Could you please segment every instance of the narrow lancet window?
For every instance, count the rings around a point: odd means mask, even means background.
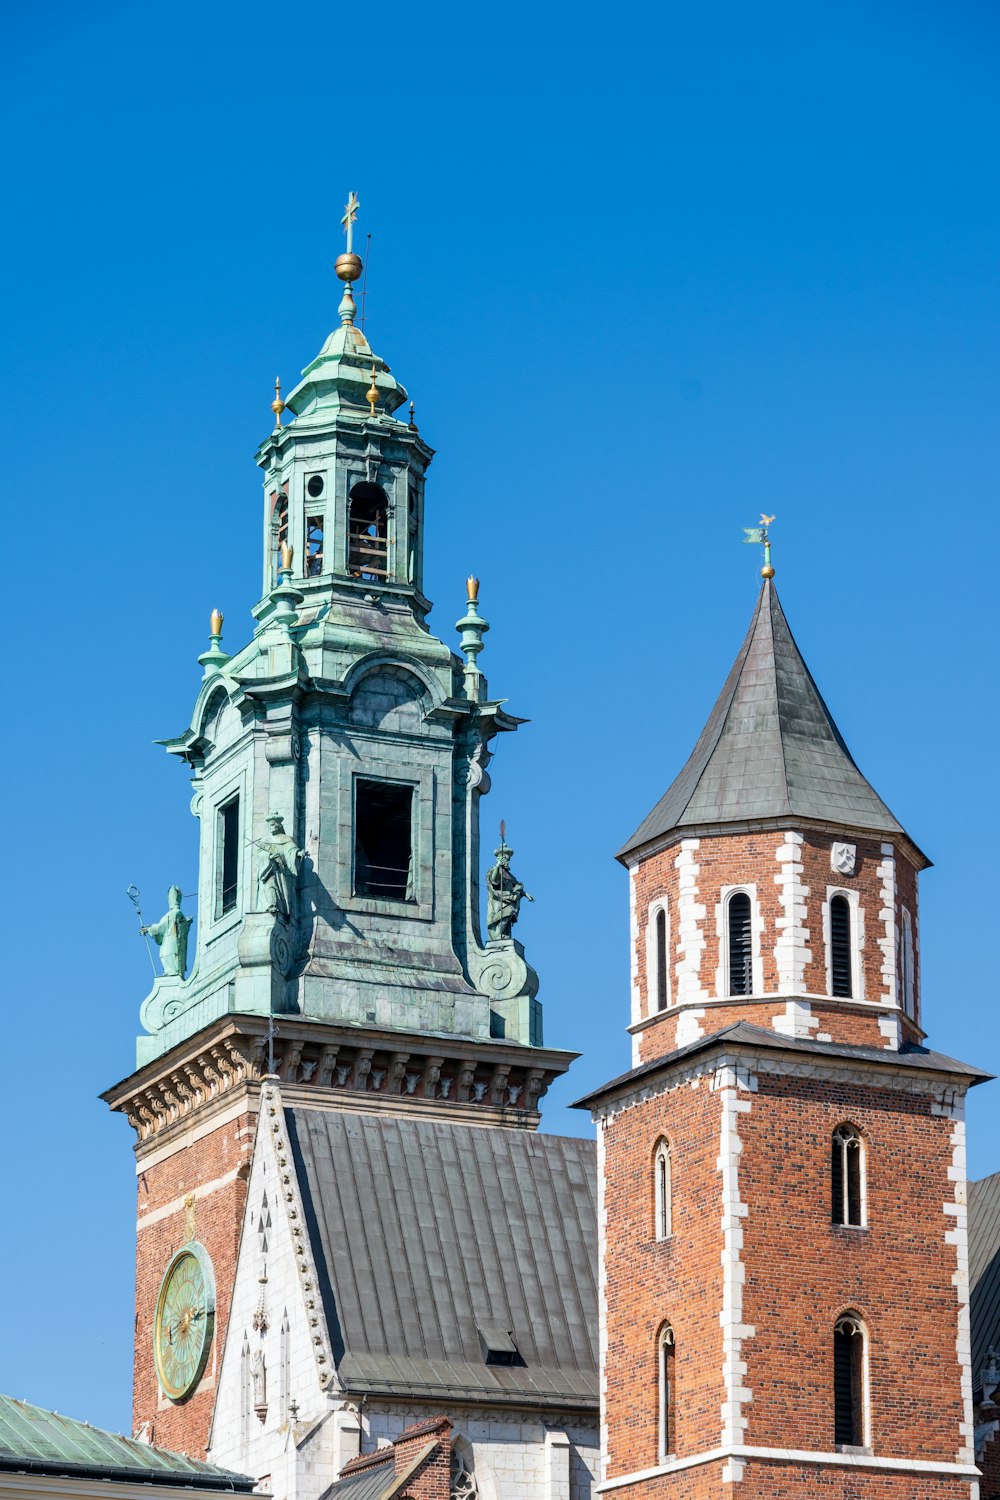
[[[911,1017],[915,1016],[914,944],[912,920],[909,912],[904,909],[902,916],[902,923],[900,963],[900,984],[902,995],[902,1003],[905,1014]]]
[[[834,1332],[834,1434],[836,1446],[861,1447],[866,1443],[864,1390],[865,1376],[865,1333],[860,1319],[855,1314],[846,1314],[837,1321]]]
[[[673,1330],[669,1325],[664,1325],[660,1332],[658,1340],[658,1458],[662,1463],[674,1450],[676,1438],[675,1430],[675,1342]]]
[[[306,547],[306,575],[312,577],[320,575],[323,570],[324,530],[324,517],[320,514],[307,516]]]
[[[282,547],[288,542],[289,530],[289,513],[287,492],[284,488],[272,495],[271,530],[271,581],[273,586],[278,585],[281,565]]]
[[[240,826],[239,799],[237,794],[219,809],[218,830],[218,887],[217,914],[221,916],[236,908],[238,891]]]
[[[661,906],[656,912],[655,921],[655,963],[656,1003],[657,1010],[665,1010],[668,1004],[667,935],[667,918],[665,909]]]
[[[350,492],[348,547],[348,572],[362,580],[381,581],[388,577],[388,502],[385,492],[377,485],[363,482],[355,485]]]
[[[728,935],[729,993],[734,996],[751,995],[753,987],[752,962],[752,918],[750,896],[744,892],[736,892],[730,898],[728,904]]]
[[[864,1162],[862,1138],[856,1127],[844,1123],[835,1130],[832,1139],[832,1218],[834,1224],[859,1227],[865,1223]]]
[[[667,1240],[672,1234],[672,1191],[670,1150],[667,1141],[661,1141],[657,1147],[654,1159],[654,1174],[655,1236],[658,1241]]]
[[[851,998],[853,994],[852,972],[853,968],[851,907],[847,897],[835,894],[830,901],[830,952],[831,994],[836,997]]]

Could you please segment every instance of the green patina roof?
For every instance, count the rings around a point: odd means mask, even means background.
[[[686,765],[620,853],[621,857],[674,830],[759,820],[798,818],[896,837],[908,835],[858,769],[796,645],[771,581],[764,582],[751,626],[710,717]]]
[[[0,1470],[44,1472],[54,1474],[86,1474],[111,1481],[144,1482],[248,1493],[257,1481],[195,1459],[123,1437],[8,1396],[0,1395]]]

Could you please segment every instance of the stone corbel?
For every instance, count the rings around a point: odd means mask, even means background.
[[[490,1103],[496,1106],[503,1106],[506,1102],[506,1091],[510,1070],[510,1065],[499,1065],[494,1068],[490,1083]]]
[[[354,1089],[365,1090],[366,1082],[371,1069],[372,1061],[374,1054],[374,1049],[360,1049],[356,1056],[351,1084]]]
[[[387,1093],[392,1094],[401,1094],[403,1089],[406,1065],[409,1060],[409,1054],[400,1052],[392,1055],[388,1072],[388,1082]]]
[[[284,1053],[280,1063],[281,1077],[284,1084],[292,1084],[296,1081],[303,1048],[301,1043],[292,1043]]]
[[[523,1108],[537,1111],[540,1100],[545,1091],[544,1071],[537,1068],[527,1070]]]
[[[476,1063],[463,1063],[458,1070],[456,1097],[459,1101],[468,1102],[471,1095]]]
[[[425,1060],[422,1076],[422,1089],[423,1097],[428,1098],[435,1097],[437,1086],[440,1079],[441,1071],[444,1061],[444,1057],[431,1057]]]
[[[339,1050],[337,1045],[328,1045],[323,1048],[320,1056],[317,1083],[321,1087],[333,1087],[334,1068]]]

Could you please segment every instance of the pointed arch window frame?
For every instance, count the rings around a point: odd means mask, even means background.
[[[840,885],[829,885],[826,891],[826,896],[822,906],[822,917],[824,944],[826,998],[840,1000],[846,1003],[865,1000],[863,953],[865,941],[864,909],[858,890]],[[833,992],[833,955],[832,904],[835,897],[845,897],[850,909],[850,934],[851,996],[835,996]]]
[[[840,1452],[872,1452],[872,1433],[870,1387],[870,1332],[866,1321],[859,1311],[852,1308],[841,1313],[834,1323],[833,1334],[834,1339],[833,1424],[834,1449]],[[842,1434],[842,1410],[838,1410],[838,1357],[837,1338],[844,1335],[860,1339],[860,1344],[850,1352],[852,1356],[850,1373],[851,1385],[851,1415],[852,1433],[849,1442]]]
[[[671,937],[670,907],[667,894],[660,894],[650,902],[647,912],[646,937],[646,1014],[650,1017],[660,1015],[669,1010],[674,1003],[670,961]]]
[[[900,1005],[905,1015],[913,1020],[917,1020],[916,949],[915,929],[912,912],[906,906],[900,906],[900,938],[899,983]]]
[[[838,1123],[831,1135],[831,1222],[838,1229],[863,1230],[868,1228],[868,1166],[867,1143],[863,1131],[851,1121],[845,1120]],[[852,1171],[852,1152],[856,1152],[856,1171]],[[853,1200],[856,1196],[856,1217],[852,1217],[855,1207]]]
[[[670,1461],[676,1451],[676,1341],[674,1329],[669,1321],[665,1320],[658,1330],[656,1341],[657,1376],[656,1383],[657,1415],[657,1461],[662,1464]]]
[[[658,1140],[653,1153],[653,1192],[654,1238],[657,1243],[664,1243],[670,1240],[673,1234],[673,1165],[669,1140],[662,1135]]]

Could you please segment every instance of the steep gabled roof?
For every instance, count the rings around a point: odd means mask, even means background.
[[[469,1399],[524,1406],[596,1408],[598,1398],[597,1356],[596,1177],[594,1142],[518,1130],[287,1107],[285,1116],[339,1378],[350,1393],[433,1399]],[[496,1352],[498,1330],[509,1335],[513,1348]]]
[[[258,1481],[216,1466],[118,1435],[8,1396],[0,1395],[0,1471],[30,1472],[38,1474],[88,1476],[110,1482],[182,1486],[195,1493],[206,1490],[249,1493]]]
[[[979,1383],[990,1351],[1000,1356],[1000,1171],[970,1184],[968,1198],[970,1307],[972,1346],[972,1373],[974,1385]]]
[[[796,645],[771,580],[764,581],[752,623],[724,687],[685,767],[620,852],[621,859],[652,840],[678,829],[762,820],[794,818],[906,838],[904,829],[858,769]]]

